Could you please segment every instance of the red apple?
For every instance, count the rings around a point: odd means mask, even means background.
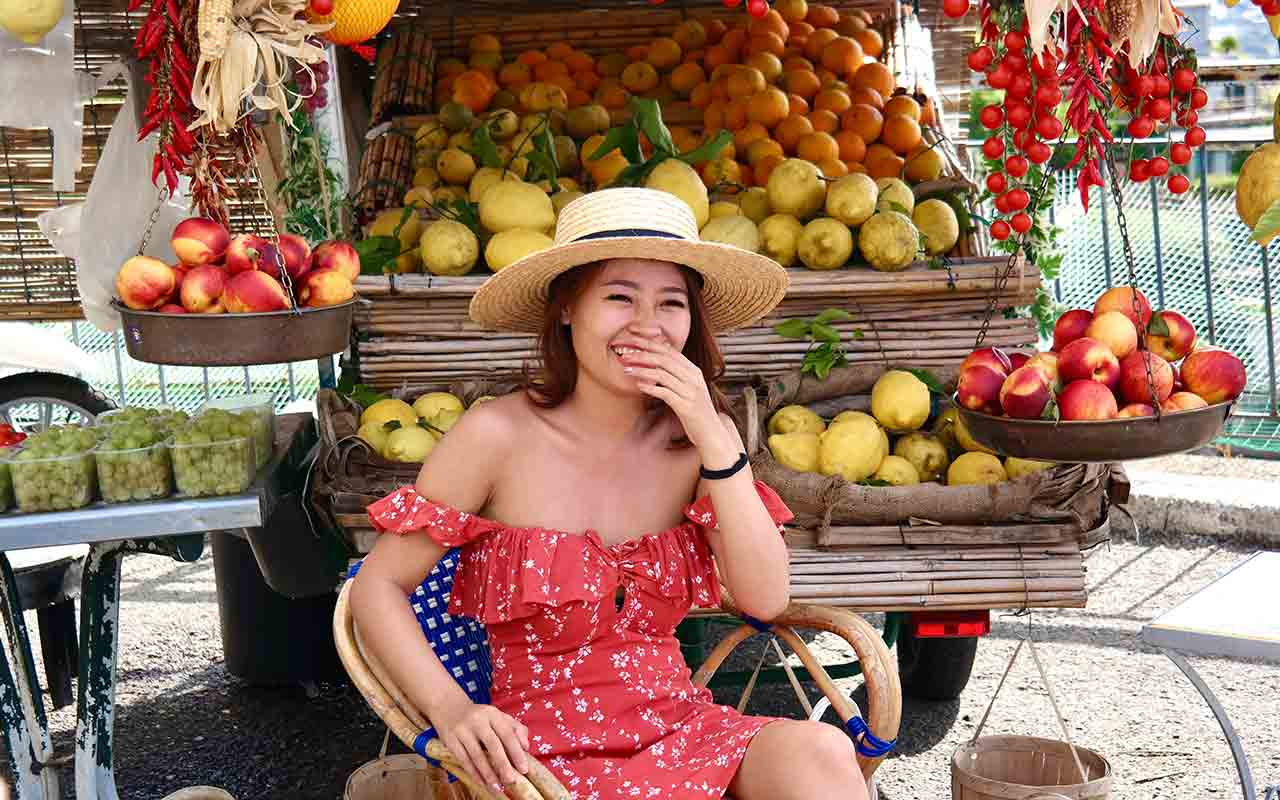
[[[1023,366],[1031,359],[1031,354],[1018,352],[1008,354],[1009,359],[1011,364],[1011,368],[1010,372],[1014,371]]]
[[[317,246],[312,253],[312,268],[318,271],[330,269],[336,270],[343,273],[353,285],[360,273],[360,265],[358,253],[348,241],[325,241]]]
[[[1165,310],[1153,316],[1147,330],[1147,349],[1169,362],[1178,361],[1194,350],[1197,336],[1195,329],[1187,318],[1177,312]]]
[[[1110,311],[1117,311],[1128,317],[1135,326],[1147,326],[1152,316],[1152,309],[1149,302],[1142,292],[1127,286],[1123,286],[1110,289],[1102,294],[1097,300],[1093,309],[1093,313],[1095,317]],[[1134,312],[1134,295],[1136,291],[1138,313]]]
[[[1175,413],[1181,411],[1192,410],[1198,408],[1203,408],[1209,405],[1206,401],[1197,395],[1190,392],[1180,392],[1172,395],[1163,402],[1162,406],[1162,410],[1167,413]]]
[[[1137,331],[1128,316],[1118,311],[1107,311],[1095,316],[1087,328],[1085,336],[1103,343],[1110,349],[1117,359],[1121,359],[1137,349],[1138,342]]]
[[[228,231],[218,222],[205,218],[189,218],[176,225],[171,238],[171,245],[181,262],[189,266],[198,266],[218,261],[227,249],[230,239]]]
[[[1093,318],[1093,313],[1085,309],[1073,309],[1062,314],[1055,323],[1053,333],[1053,350],[1060,352],[1069,343],[1085,335],[1085,331]]]
[[[1120,365],[1119,395],[1128,403],[1150,403],[1152,398],[1152,387],[1154,384],[1156,402],[1161,403],[1171,395],[1173,386],[1173,374],[1172,369],[1167,361],[1147,351],[1135,351],[1123,359]],[[1150,366],[1152,381],[1148,380],[1148,363]]]
[[[1040,352],[1031,357],[1024,366],[1033,366],[1043,371],[1048,378],[1055,392],[1061,391],[1062,383],[1059,370],[1059,355],[1054,352]]]
[[[1118,413],[1117,403],[1114,394],[1103,384],[1090,380],[1077,380],[1068,384],[1061,393],[1058,398],[1061,419],[1074,421],[1091,420],[1104,420],[1116,417]]]
[[[266,259],[267,249],[270,245],[266,240],[253,234],[241,234],[231,239],[225,254],[225,265],[228,272],[232,275],[247,271],[261,269],[260,264]]]
[[[172,303],[168,303],[161,306],[156,311],[163,313],[169,313],[182,314],[187,313],[186,309],[179,305]]]
[[[1246,385],[1246,370],[1240,359],[1225,349],[1210,347],[1196,350],[1186,356],[1181,365],[1181,376],[1187,390],[1199,396],[1210,404],[1233,400],[1242,393]]]
[[[224,270],[216,266],[208,265],[193,268],[187,276],[180,293],[182,306],[189,312],[198,313],[205,313],[219,302],[227,286],[228,276]]]
[[[292,281],[296,281],[311,268],[312,251],[306,240],[299,236],[292,234],[280,234],[278,245],[281,254],[289,277]]]
[[[1154,416],[1154,410],[1152,406],[1145,403],[1132,403],[1120,409],[1117,415],[1118,418],[1132,418],[1148,416]]]
[[[1004,372],[999,371],[984,363],[978,363],[961,371],[957,387],[957,398],[961,405],[971,410],[996,415],[1002,413],[999,399],[1002,386],[1007,376]]]
[[[128,308],[136,310],[149,310],[158,308],[168,303],[173,294],[176,278],[173,269],[160,260],[144,256],[136,256],[128,259],[121,267],[116,276],[115,288],[120,299]]]
[[[1094,380],[1113,390],[1120,379],[1121,371],[1120,362],[1107,345],[1092,338],[1082,337],[1069,342],[1059,354],[1058,367],[1061,380],[1068,382],[1084,379]]]
[[[308,273],[301,283],[298,295],[301,304],[308,307],[319,307],[339,304],[350,300],[354,294],[352,285],[345,275],[335,270],[321,270]]]
[[[1013,369],[1009,358],[1001,349],[994,347],[984,347],[973,351],[963,361],[960,368],[961,372],[974,365],[983,364],[1006,375]]]
[[[1024,366],[1011,373],[1002,385],[999,395],[999,402],[1006,416],[1025,419],[1040,419],[1053,396],[1050,380],[1044,371],[1033,366]]]
[[[234,313],[280,311],[290,309],[290,300],[282,285],[268,274],[257,270],[251,270],[234,275],[228,283],[222,297],[222,301],[226,311]]]

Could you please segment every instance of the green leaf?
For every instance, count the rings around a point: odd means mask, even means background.
[[[841,309],[830,308],[821,312],[814,318],[814,322],[820,324],[827,324],[838,321],[851,321],[852,315]]]
[[[640,185],[650,169],[646,163],[633,163],[619,172],[619,173],[609,185],[611,187],[636,186]]]
[[[633,119],[656,150],[661,151],[669,155],[676,155],[676,149],[669,130],[664,123],[658,101],[652,98],[632,97],[631,102],[633,114]]]
[[[890,210],[900,213],[910,218],[912,214],[901,204],[890,200],[887,204]]]
[[[945,390],[938,378],[927,370],[916,368],[910,368],[905,370],[916,377],[927,386],[932,393],[939,394],[945,394]]]
[[[815,321],[810,327],[811,332],[816,340],[837,344],[841,342],[841,336],[838,330],[826,324]]]
[[[1040,419],[1044,420],[1057,422],[1060,421],[1060,409],[1055,397],[1051,396],[1042,412]]]
[[[1156,314],[1151,317],[1147,331],[1148,335],[1155,336],[1168,337],[1171,333],[1167,323],[1161,315]]]
[[[502,169],[504,165],[491,135],[488,125],[480,124],[472,134],[472,146],[467,150],[481,161],[482,166],[498,169]]]
[[[398,240],[401,230],[413,214],[415,213],[413,208],[407,207],[402,210],[400,218],[396,226],[391,235]]]
[[[614,150],[618,149],[622,146],[622,142],[627,126],[620,126],[609,129],[606,133],[603,140],[598,147],[589,158],[591,160],[598,160]]]
[[[855,340],[861,340],[865,338],[865,333],[861,330],[852,330],[852,335]]]
[[[389,262],[393,262],[400,255],[401,245],[400,240],[393,236],[373,236],[356,242],[354,246],[360,259],[360,273],[368,275],[384,275],[384,268]]]
[[[694,166],[709,161],[718,156],[733,139],[733,134],[726,130],[721,130],[715,138],[686,153],[680,155],[679,158],[689,164]]]
[[[882,479],[868,478],[857,482],[858,485],[873,487],[885,487],[892,486],[892,484]]]
[[[537,170],[540,175],[548,180],[552,193],[560,191],[560,186],[557,180],[558,169],[552,157],[540,151],[535,150],[525,156],[532,166]]]
[[[785,338],[794,339],[803,339],[808,336],[810,323],[806,320],[802,319],[790,319],[774,326],[773,330],[776,334]]]
[[[402,423],[397,418],[386,422],[382,425],[382,429],[387,432],[392,432],[403,427]]]

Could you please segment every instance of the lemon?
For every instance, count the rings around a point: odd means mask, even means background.
[[[599,104],[590,104],[569,110],[565,116],[565,128],[571,137],[578,140],[584,140],[595,134],[605,132],[610,126],[609,111]]]
[[[466,185],[475,173],[477,168],[475,161],[471,155],[455,147],[450,147],[442,152],[436,162],[436,169],[440,177],[449,184],[456,185]]]
[[[758,231],[761,239],[761,252],[776,261],[784,267],[792,266],[796,260],[799,240],[805,225],[793,216],[786,214],[773,214],[760,223]]]
[[[382,424],[392,420],[397,420],[404,426],[417,424],[418,416],[412,406],[402,400],[391,398],[387,398],[376,402],[363,411],[360,418],[360,424],[361,428],[371,423]]]
[[[920,484],[921,480],[919,473],[910,461],[902,457],[894,455],[886,455],[872,477],[877,480],[881,480],[894,486],[904,486]]]
[[[1252,152],[1241,167],[1236,188],[1236,207],[1239,218],[1251,229],[1256,227],[1260,218],[1280,197],[1280,143],[1265,143]],[[1273,237],[1268,237],[1260,243],[1264,248]]]
[[[440,121],[432,119],[420,126],[414,134],[415,147],[419,149],[424,148],[442,150],[447,146],[449,131]]]
[[[760,247],[760,236],[756,225],[744,216],[736,215],[712,219],[703,227],[700,234],[703,241],[717,242],[730,245],[753,252],[758,252]]]
[[[496,233],[515,228],[543,231],[550,229],[555,225],[556,215],[550,198],[536,186],[520,181],[502,181],[486,190],[479,203],[479,214],[481,223],[487,231]]]
[[[938,179],[943,171],[944,165],[943,157],[939,152],[937,147],[922,145],[913,151],[906,157],[905,172],[907,180],[914,184]]]
[[[406,208],[392,208],[382,211],[369,226],[367,232],[367,236],[393,236],[398,226],[401,255],[397,257],[394,269],[395,273],[413,272],[417,270],[420,260],[417,245],[422,232],[422,219],[410,208],[407,218],[405,214]]]
[[[893,454],[909,461],[915,468],[921,481],[936,481],[944,474],[950,462],[946,446],[936,435],[920,432],[914,432],[899,438],[894,444]]]
[[[827,215],[849,226],[857,226],[863,223],[875,212],[878,193],[875,181],[866,174],[854,173],[839,179],[829,187],[826,198],[825,209]]]
[[[473,231],[464,224],[451,220],[441,219],[430,223],[421,236],[419,247],[421,260],[426,268],[431,274],[443,276],[462,276],[474,267],[479,256],[479,243]]]
[[[729,216],[742,215],[742,210],[738,204],[730,201],[718,201],[710,205],[710,218],[715,218]]]
[[[389,435],[382,455],[391,460],[409,463],[421,463],[435,446],[437,439],[427,430],[421,427],[416,423],[393,430]]]
[[[958,457],[949,467],[947,473],[947,485],[989,485],[1009,480],[1006,470],[997,457],[988,453],[968,452]]]
[[[435,188],[441,185],[441,179],[437,171],[431,167],[421,167],[415,171],[412,183],[415,188],[424,188],[430,190]]]
[[[785,406],[774,413],[768,423],[767,429],[770,434],[806,433],[822,433],[827,427],[820,416],[803,405],[793,405]]]
[[[508,109],[501,109],[491,112],[485,119],[485,124],[488,128],[493,141],[505,141],[515,135],[519,127],[519,118],[516,113]]]
[[[359,427],[356,435],[368,444],[373,451],[380,455],[383,451],[390,432],[384,427],[386,423],[373,420]]]
[[[832,426],[850,421],[864,421],[876,422],[872,416],[864,412],[849,410],[838,412],[838,414],[832,420],[830,424]]]
[[[442,186],[433,191],[432,196],[435,201],[447,204],[468,200],[468,196],[465,188],[458,186]]]
[[[467,199],[473,203],[478,203],[488,189],[497,184],[504,181],[516,182],[522,179],[512,171],[504,170],[500,168],[482,167],[472,176],[467,192]]]
[[[496,234],[490,239],[485,249],[485,259],[488,266],[493,272],[497,272],[532,253],[547,249],[554,245],[553,239],[542,232],[518,228],[513,228]]]
[[[957,439],[957,431],[959,415],[956,407],[950,406],[939,415],[932,427],[932,432],[945,447],[949,454],[963,449]]]
[[[870,217],[860,228],[858,244],[863,257],[877,270],[887,272],[901,271],[914,261],[919,247],[918,231],[906,215],[893,211],[880,211]]]
[[[911,219],[924,238],[924,248],[926,253],[931,256],[941,255],[951,250],[955,245],[959,236],[959,225],[954,209],[944,201],[935,198],[923,201],[915,208]]]
[[[431,428],[430,432],[438,439],[442,438],[456,423],[465,412],[461,409],[451,409],[443,409],[433,416],[427,419],[428,424]]]
[[[957,412],[954,421],[953,427],[955,440],[957,444],[967,452],[977,452],[991,455],[995,455],[995,452],[985,447],[974,440],[964,424],[963,419]]]
[[[581,168],[577,144],[569,135],[558,135],[553,138],[553,145],[558,167],[558,172],[567,175],[577,173]],[[563,183],[572,179],[564,177],[558,177],[558,182]]]
[[[921,380],[911,373],[900,370],[890,370],[879,377],[872,388],[871,407],[873,416],[888,429],[898,431],[919,429],[929,417],[931,402],[929,389]]]
[[[802,472],[817,472],[819,467],[820,436],[816,433],[799,431],[768,436],[767,443],[774,458],[780,465]]]
[[[738,205],[742,214],[759,225],[772,214],[768,198],[767,190],[762,187],[753,187],[738,195]]]
[[[690,207],[700,229],[707,224],[710,217],[708,191],[698,174],[690,165],[679,159],[669,158],[660,163],[649,175],[644,182],[645,187],[666,192],[677,197]]]
[[[425,208],[430,206],[434,203],[433,190],[422,187],[414,187],[407,192],[403,199],[403,206],[411,208]]]
[[[551,196],[554,211],[558,217],[564,207],[574,200],[585,195],[585,193],[579,190],[563,190]],[[562,182],[564,179],[558,179]]]
[[[461,413],[464,409],[462,401],[456,396],[448,392],[435,391],[421,395],[415,399],[412,407],[418,418],[429,420],[434,417],[442,411],[451,410]]]
[[[792,215],[801,220],[810,219],[823,205],[826,198],[826,188],[817,168],[813,163],[802,159],[790,158],[778,165],[770,175],[766,187],[767,197],[771,211]]]
[[[1009,479],[1014,479],[1052,468],[1056,463],[1010,457],[1005,458],[1004,465]]]
[[[903,180],[896,178],[881,178],[876,181],[878,196],[876,207],[876,211],[894,211],[910,216],[914,208],[915,200],[911,189]]]
[[[863,416],[846,418],[837,425],[834,421],[820,437],[819,458],[819,472],[826,475],[840,475],[850,482],[857,482],[872,476],[887,454],[887,437],[871,417]]]
[[[818,218],[805,225],[797,244],[797,252],[802,263],[811,270],[828,270],[839,269],[848,261],[853,249],[853,238],[849,228],[843,223],[833,218]]]

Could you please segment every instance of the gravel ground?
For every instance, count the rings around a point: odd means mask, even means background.
[[[1095,550],[1089,561],[1091,597],[1088,610],[1037,613],[1029,618],[999,618],[983,642],[968,690],[957,702],[906,702],[898,752],[879,771],[881,797],[900,800],[949,796],[949,755],[971,736],[1016,640],[1030,629],[1036,637],[1073,737],[1109,758],[1116,775],[1115,799],[1238,797],[1230,754],[1207,707],[1171,663],[1138,643],[1139,627],[1230,568],[1247,552],[1209,541],[1173,544],[1146,536],[1141,543],[1123,542]],[[383,732],[354,690],[343,683],[254,687],[228,674],[223,661],[212,559],[207,552],[199,562],[183,566],[158,557],[132,556],[125,562],[116,727],[118,782],[123,800],[153,800],[189,784],[223,786],[242,800],[337,800],[351,771],[376,755]],[[1280,666],[1225,659],[1197,659],[1197,665],[1222,700],[1242,736],[1260,788],[1280,781],[1280,735],[1275,716],[1280,690]],[[988,724],[988,732],[1058,736],[1050,707],[1029,657],[1014,669]],[[799,714],[789,687],[759,688],[751,709],[761,713]],[[75,725],[72,709],[52,713],[55,742],[61,750],[70,747]],[[841,658],[843,649],[818,640],[827,658]],[[760,639],[743,648],[752,659],[759,654]],[[727,694],[719,699],[734,704],[737,695]]]
[[[1129,462],[1130,467],[1144,471],[1164,471],[1178,474],[1280,481],[1280,459],[1273,460],[1256,458],[1224,457],[1205,455],[1181,454]]]

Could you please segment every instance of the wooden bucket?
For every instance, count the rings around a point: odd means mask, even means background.
[[[1015,649],[971,741],[957,749],[951,758],[952,800],[1104,800],[1110,796],[1112,780],[1110,764],[1102,755],[1073,743],[1045,671],[1031,640],[1022,640]],[[993,705],[1024,644],[1028,645],[1066,741],[1024,736],[1000,736],[980,737]]]

